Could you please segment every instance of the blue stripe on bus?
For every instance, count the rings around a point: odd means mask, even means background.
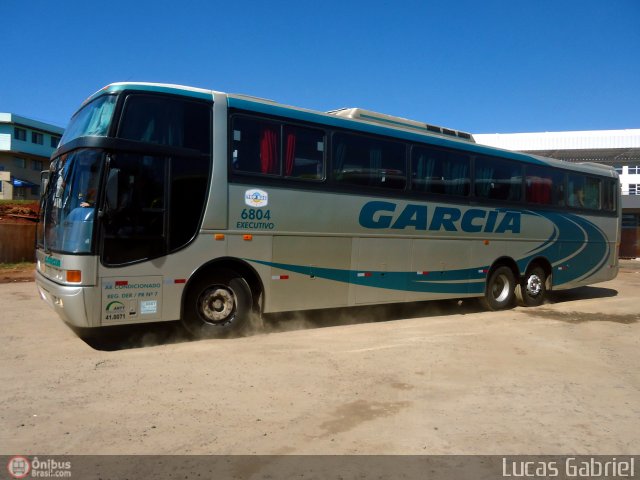
[[[501,150],[471,142],[450,140],[446,138],[434,135],[414,133],[356,121],[337,116],[318,113],[290,108],[284,106],[252,101],[228,96],[228,107],[235,108],[271,115],[336,127],[393,137],[406,140],[430,144],[438,146],[463,150],[473,153],[498,156],[536,165],[549,165],[539,159],[523,154]]]
[[[472,275],[480,276],[475,269],[453,270],[430,273],[426,275],[419,275],[415,272],[405,272],[367,271],[367,276],[358,276],[362,271],[312,267],[250,259],[248,261],[299,274],[340,282],[385,289],[416,292],[449,293],[482,293],[484,289],[484,274],[480,275],[483,280],[474,282],[468,281]]]
[[[599,271],[608,260],[610,253],[610,246],[603,231],[593,223],[576,215],[551,212],[539,212],[525,211],[524,214],[541,216],[554,223],[554,231],[548,239],[516,262],[521,272],[525,272],[531,261],[537,258],[546,258],[553,266],[553,285],[557,286],[588,278]],[[346,283],[384,289],[429,293],[480,294],[484,292],[486,276],[489,266],[485,265],[472,268],[429,272],[388,272],[362,269],[358,270],[350,270],[304,266],[252,259],[248,261],[299,274]],[[366,271],[366,275],[361,274]]]

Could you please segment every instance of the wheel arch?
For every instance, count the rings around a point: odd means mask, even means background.
[[[511,269],[516,281],[521,277],[517,264],[513,258],[506,256],[502,256],[494,261],[491,266],[487,274],[487,282],[494,270],[502,266],[509,267]]]
[[[245,279],[251,290],[254,311],[262,312],[264,286],[256,270],[246,261],[231,257],[222,257],[208,262],[197,269],[189,278],[183,290],[181,301],[181,318],[183,317],[185,308],[185,299],[190,287],[202,278],[212,274],[219,270],[224,270],[236,272]]]

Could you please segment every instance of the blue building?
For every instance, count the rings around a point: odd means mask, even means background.
[[[48,169],[48,161],[50,156],[56,148],[65,129],[56,126],[9,113],[0,113],[0,199],[14,199],[35,200],[39,199],[40,189],[40,175],[42,170]]]

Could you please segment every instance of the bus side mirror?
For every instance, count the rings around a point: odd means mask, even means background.
[[[120,169],[113,169],[109,171],[106,186],[106,201],[107,211],[114,211],[118,209],[118,204],[119,192],[118,190]]]
[[[41,171],[40,179],[41,183],[40,194],[41,197],[44,196],[46,191],[49,180],[50,171],[46,170],[45,171]]]

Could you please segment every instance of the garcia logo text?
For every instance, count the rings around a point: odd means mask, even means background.
[[[476,208],[470,208],[463,213],[459,208],[438,206],[434,207],[430,217],[428,205],[408,204],[400,211],[397,204],[384,201],[370,201],[363,206],[359,215],[359,223],[362,227],[370,229],[395,229],[399,230],[408,229],[436,231],[448,231],[453,232],[460,231],[472,233],[504,233],[508,231],[515,233],[520,233],[521,225],[521,212],[511,211],[491,210]]]

